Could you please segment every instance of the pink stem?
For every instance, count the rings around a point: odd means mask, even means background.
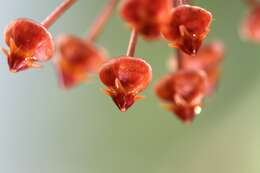
[[[127,56],[132,57],[134,57],[135,52],[138,39],[138,34],[136,30],[136,29],[133,28],[130,39],[128,48],[127,52]]]
[[[53,24],[54,24],[56,20],[70,8],[77,0],[66,0],[56,8],[41,24],[45,27],[48,28]]]
[[[91,28],[89,33],[87,37],[87,41],[93,42],[94,41],[95,41],[98,36],[111,15],[112,15],[113,10],[116,4],[117,0],[108,0],[108,2],[106,6],[103,9],[101,13],[97,18]]]

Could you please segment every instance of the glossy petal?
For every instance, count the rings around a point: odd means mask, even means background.
[[[5,50],[7,57],[9,67],[12,72],[18,72],[33,67],[39,67],[38,62],[45,61],[49,60],[53,55],[54,51],[54,46],[51,34],[40,24],[28,19],[17,19],[10,24],[6,29],[4,33],[5,41],[9,47],[9,51]]]
[[[168,19],[170,12],[170,11],[172,5],[171,0],[152,0],[154,1],[146,0],[125,0],[122,4],[120,13],[124,20],[126,20],[130,25],[131,26],[137,29],[137,31],[147,39],[155,39],[160,37],[160,32],[162,28],[166,23]]]
[[[124,112],[131,106],[133,105],[135,101],[139,98],[138,94],[147,88],[152,78],[152,70],[149,64],[143,60],[139,58],[137,58],[122,56],[109,61],[102,66],[99,75],[102,82],[107,86],[106,93],[111,96],[113,100],[120,110]]]
[[[167,25],[162,31],[163,36],[168,40],[171,42],[171,46],[180,49],[186,53],[191,55],[195,55],[199,49],[203,41],[207,35],[208,34],[210,25],[212,20],[212,16],[210,12],[202,8],[188,5],[183,5],[173,9],[171,13],[171,17]]]
[[[57,42],[59,54],[59,56],[55,62],[56,67],[58,72],[61,85],[65,88],[69,88],[73,87],[86,80],[89,73],[96,73],[101,65],[106,61],[106,57],[103,52],[103,51],[97,48],[91,43],[86,42],[86,41],[71,35],[64,35],[59,37]]]

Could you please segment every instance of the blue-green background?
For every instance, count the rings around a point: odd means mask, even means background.
[[[151,85],[145,93],[146,99],[138,102],[126,113],[120,113],[110,99],[99,90],[102,86],[96,77],[71,91],[62,91],[58,86],[55,71],[51,62],[44,64],[44,68],[40,70],[31,70],[17,74],[11,74],[8,70],[5,57],[1,54],[0,66],[0,173],[7,173],[260,173],[260,165],[260,52],[259,45],[242,41],[238,35],[238,28],[241,20],[246,11],[246,7],[242,0],[196,0],[196,4],[206,8],[214,13],[214,20],[208,40],[220,39],[225,42],[227,53],[223,68],[222,80],[216,94],[207,100],[205,108],[192,125],[184,125],[178,120],[159,106],[159,102],[155,96]],[[55,36],[59,33],[70,32],[83,37],[106,0],[80,0],[77,4],[62,17],[50,30]],[[1,33],[10,21],[19,17],[28,17],[40,21],[62,1],[58,0],[0,0],[0,23]],[[107,48],[110,56],[117,56],[125,53],[130,32],[119,17],[117,11],[97,43]],[[146,42],[141,40],[138,46],[137,55],[144,58],[152,65],[154,74],[153,85],[160,76],[167,72],[165,65],[168,58],[172,51],[167,46],[167,42]],[[3,40],[0,45],[5,46]]]

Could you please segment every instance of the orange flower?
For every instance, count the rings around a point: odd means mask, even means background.
[[[58,47],[59,55],[55,62],[55,65],[57,69],[61,86],[68,89],[75,86],[84,81],[89,73],[93,73],[97,72],[100,65],[104,63],[107,59],[102,50],[97,48],[91,43],[84,40],[71,35],[64,35],[59,38],[57,43]]]
[[[168,19],[172,5],[171,0],[152,0],[154,1],[148,0],[124,0],[121,7],[121,11],[120,12],[122,17],[130,26],[134,28],[142,35],[147,39],[156,39],[160,37],[160,33],[162,28],[166,23]]]
[[[94,22],[86,38],[79,38],[75,36],[69,34],[61,36],[57,40],[58,50],[59,54],[59,58],[55,62],[56,67],[58,72],[61,86],[67,89],[71,88],[75,86],[84,81],[90,73],[94,73],[98,72],[100,65],[104,63],[107,59],[104,53],[103,49],[100,49],[95,46],[95,42],[97,38],[100,34],[111,15],[116,4],[117,0],[107,0],[105,7],[101,11],[99,15]]]
[[[158,81],[155,87],[155,91],[158,97],[163,100],[167,104],[167,108],[171,111],[173,111],[177,116],[179,118],[184,122],[190,122],[194,119],[195,115],[199,114],[201,112],[203,101],[205,96],[206,88],[206,82],[207,78],[205,73],[201,71],[189,70],[181,70],[174,74],[168,75],[164,77]]]
[[[184,53],[180,52],[177,59],[178,59],[180,68],[183,69],[197,70],[201,70],[205,71],[208,77],[207,93],[210,95],[211,94],[212,94],[216,87],[219,79],[221,70],[220,67],[222,60],[223,62],[224,54],[224,47],[222,43],[217,41],[216,41],[202,47],[195,56],[191,56]]]
[[[37,62],[45,61],[49,60],[52,56],[54,52],[54,45],[51,34],[47,30],[44,26],[33,21],[28,19],[17,19],[10,24],[5,31],[4,35],[6,44],[10,47],[10,51],[3,49],[4,53],[6,54],[10,71],[14,72],[18,72],[27,69],[31,67],[38,67],[41,65]]]
[[[143,60],[139,58],[135,58],[126,56],[122,56],[109,61],[104,64],[101,68],[99,75],[102,82],[108,87],[105,91],[108,95],[112,97],[113,100],[120,110],[124,112],[130,107],[134,104],[134,102],[142,97],[137,95],[141,92],[148,86],[152,78],[152,70],[149,64]]]
[[[11,72],[17,72],[25,70],[29,68],[35,67],[36,68],[41,66],[39,62],[50,60],[53,55],[54,51],[54,45],[53,40],[51,35],[47,29],[67,10],[77,1],[75,0],[64,0],[64,2],[57,7],[41,24],[33,21],[29,19],[18,19],[12,22],[7,28],[4,33],[5,42],[9,46],[10,50],[5,50],[7,49],[2,48],[2,50],[7,57],[9,68]]]
[[[210,25],[212,20],[212,16],[210,12],[202,8],[188,5],[180,5],[172,10],[171,15],[171,17],[167,25],[163,28],[162,33],[165,38],[171,42],[171,46],[177,48],[181,49],[181,50],[190,55],[195,55],[199,49],[203,41],[207,35],[208,34]]]

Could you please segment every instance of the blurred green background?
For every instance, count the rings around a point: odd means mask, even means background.
[[[110,99],[99,90],[102,86],[96,77],[71,91],[64,91],[59,89],[55,71],[51,62],[44,64],[44,68],[40,70],[31,70],[17,74],[11,74],[8,70],[5,57],[1,54],[0,69],[0,169],[0,173],[221,173],[260,173],[260,67],[260,52],[259,45],[241,41],[238,35],[238,28],[241,20],[246,11],[246,6],[242,0],[217,0],[213,1],[201,0],[196,0],[196,4],[210,10],[214,15],[214,22],[208,40],[219,39],[224,40],[227,50],[226,59],[223,66],[223,73],[221,82],[216,94],[207,100],[205,108],[192,125],[184,125],[170,113],[160,108],[158,100],[155,96],[151,85],[145,93],[146,99],[138,102],[126,113],[120,113]],[[60,33],[69,32],[83,37],[106,0],[80,0],[77,4],[60,19],[50,30],[55,36]],[[63,0],[0,0],[1,4],[0,16],[0,27],[2,33],[5,26],[18,17],[28,17],[40,21]],[[111,57],[124,54],[126,50],[130,33],[118,15],[117,10],[97,44],[106,47]],[[144,58],[152,65],[154,74],[153,85],[160,76],[167,72],[166,61],[172,51],[167,46],[166,42],[154,42],[150,43],[140,40],[137,51],[137,55]],[[2,47],[5,42],[1,41]]]

